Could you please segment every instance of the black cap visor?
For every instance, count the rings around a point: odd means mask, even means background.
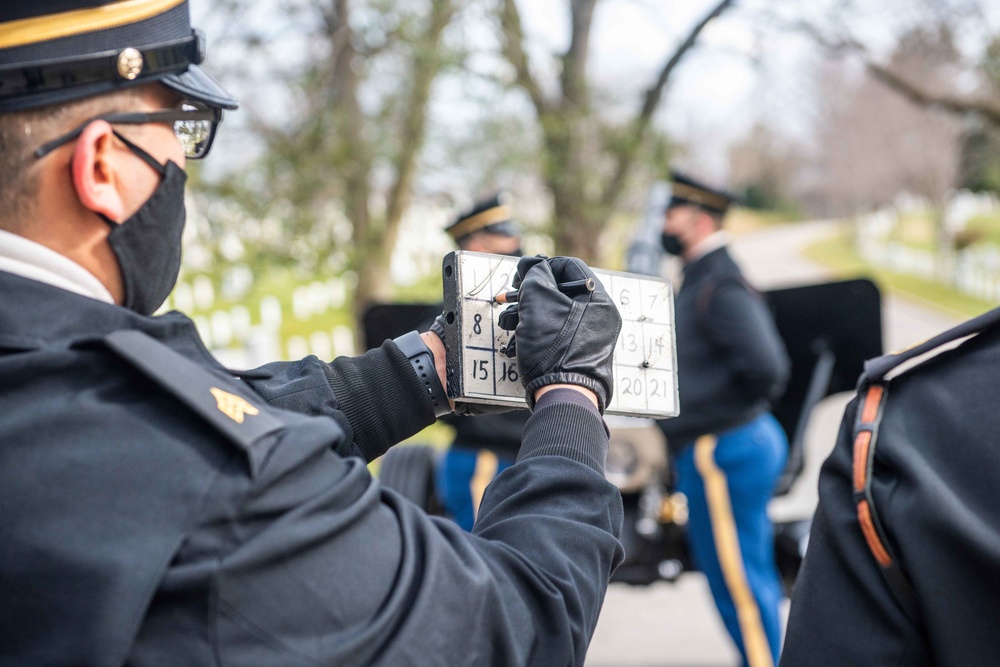
[[[181,73],[167,75],[158,82],[176,92],[184,99],[204,103],[207,107],[231,110],[238,108],[238,101],[230,94],[198,65],[190,65],[188,69]]]

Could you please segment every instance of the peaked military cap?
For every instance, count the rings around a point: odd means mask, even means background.
[[[202,33],[191,28],[187,0],[3,0],[0,4],[0,112],[14,111],[70,101],[157,81],[185,98],[213,108],[234,109],[239,105],[236,100],[198,66],[205,57],[205,42]]]
[[[509,197],[504,193],[499,193],[494,196],[478,202],[468,211],[463,213],[449,226],[444,230],[457,242],[476,232],[485,231],[489,233],[512,237],[520,236],[520,228],[513,222],[509,205]]]
[[[694,205],[712,213],[725,214],[730,206],[738,197],[727,192],[710,187],[678,172],[672,172],[671,177],[671,198],[667,205],[667,209],[683,205]]]

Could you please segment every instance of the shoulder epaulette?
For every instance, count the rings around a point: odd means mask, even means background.
[[[283,428],[285,424],[268,407],[263,399],[232,380],[218,376],[139,330],[116,331],[103,338],[107,346],[164,389],[177,398],[222,434],[246,451],[251,465],[251,473],[256,475],[260,463],[259,454],[252,446],[265,436]]]
[[[1000,325],[1000,307],[965,322],[951,329],[941,333],[919,344],[898,352],[888,354],[868,360],[864,365],[864,369],[858,384],[859,391],[869,383],[882,380],[893,370],[911,360],[933,351],[941,346],[959,339],[980,333],[986,330]]]

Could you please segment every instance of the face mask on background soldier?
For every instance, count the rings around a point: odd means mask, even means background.
[[[670,255],[679,256],[684,252],[684,247],[678,235],[665,232],[661,233],[661,244],[664,250]]]

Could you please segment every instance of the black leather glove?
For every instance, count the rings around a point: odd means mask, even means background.
[[[613,394],[613,352],[621,327],[621,318],[617,308],[596,276],[582,260],[569,257],[525,257],[519,261],[512,285],[518,292],[518,302],[499,314],[499,327],[515,332],[518,369],[529,407],[534,407],[534,393],[538,388],[551,384],[575,384],[591,389],[598,396],[599,410],[603,413]],[[579,284],[591,279],[594,289],[565,289],[567,283]]]
[[[463,416],[475,416],[506,413],[518,409],[517,406],[491,405],[455,401],[453,414]],[[442,342],[447,347],[445,340],[445,331],[446,317],[445,313],[441,313],[433,321],[428,330],[436,334]],[[452,376],[452,369],[448,367],[447,372],[449,383]],[[450,396],[452,392],[448,392]]]

